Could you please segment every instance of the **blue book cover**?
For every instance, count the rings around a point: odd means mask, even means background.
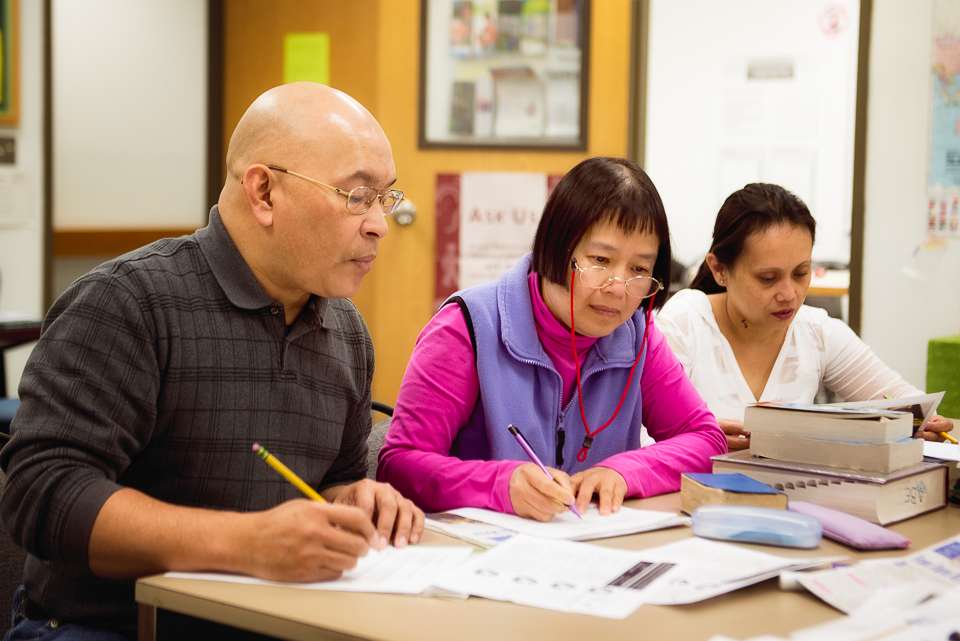
[[[783,492],[761,482],[739,473],[723,473],[719,474],[705,473],[685,473],[684,475],[708,487],[739,493],[768,494],[783,494]]]

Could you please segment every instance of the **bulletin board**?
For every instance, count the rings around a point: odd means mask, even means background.
[[[436,252],[435,310],[455,291],[497,278],[532,248],[533,239],[546,201],[562,176],[528,172],[466,172],[461,174],[438,174],[436,189]]]

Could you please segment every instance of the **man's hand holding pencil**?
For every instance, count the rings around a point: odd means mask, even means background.
[[[355,507],[326,503],[305,499],[295,499],[263,512],[247,513],[248,517],[258,519],[256,526],[242,529],[252,539],[247,543],[250,554],[249,565],[243,572],[269,580],[303,582],[312,582],[335,579],[341,576],[343,572],[356,566],[358,558],[366,555],[373,542],[377,540],[377,532],[368,516]]]
[[[396,548],[418,542],[424,527],[424,513],[388,484],[376,482],[366,479],[347,485],[330,487],[319,493],[256,442],[252,451],[301,491],[314,504],[308,507],[300,501],[291,501],[269,511],[286,516],[286,511],[306,510],[303,516],[308,527],[306,532],[296,529],[282,530],[283,520],[274,523],[282,528],[272,534],[279,537],[273,544],[271,539],[263,544],[270,548],[277,548],[279,543],[280,562],[292,556],[305,565],[301,568],[309,575],[323,574],[322,578],[286,579],[291,580],[313,581],[339,577],[343,570],[354,567],[357,558],[366,554],[368,545],[381,550],[387,547],[392,535]],[[301,553],[290,547],[297,539],[312,531],[312,536],[298,541],[306,547]],[[280,572],[296,571],[298,566],[284,567],[282,562]]]

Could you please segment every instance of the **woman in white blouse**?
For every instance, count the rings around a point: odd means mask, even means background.
[[[923,394],[881,362],[872,351],[843,321],[829,317],[824,310],[802,305],[810,284],[815,222],[804,202],[780,186],[768,184],[750,184],[728,197],[717,215],[711,249],[690,287],[675,294],[656,317],[656,323],[727,436],[729,449],[749,448],[749,435],[743,428],[744,407],[759,402],[813,402],[821,383],[848,402]],[[929,440],[943,440],[939,432],[952,430],[952,421],[935,415],[919,436]]]

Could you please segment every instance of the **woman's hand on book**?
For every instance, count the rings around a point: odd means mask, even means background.
[[[743,422],[738,420],[719,418],[718,423],[720,427],[726,436],[728,450],[731,451],[750,448],[750,433],[744,430]]]

